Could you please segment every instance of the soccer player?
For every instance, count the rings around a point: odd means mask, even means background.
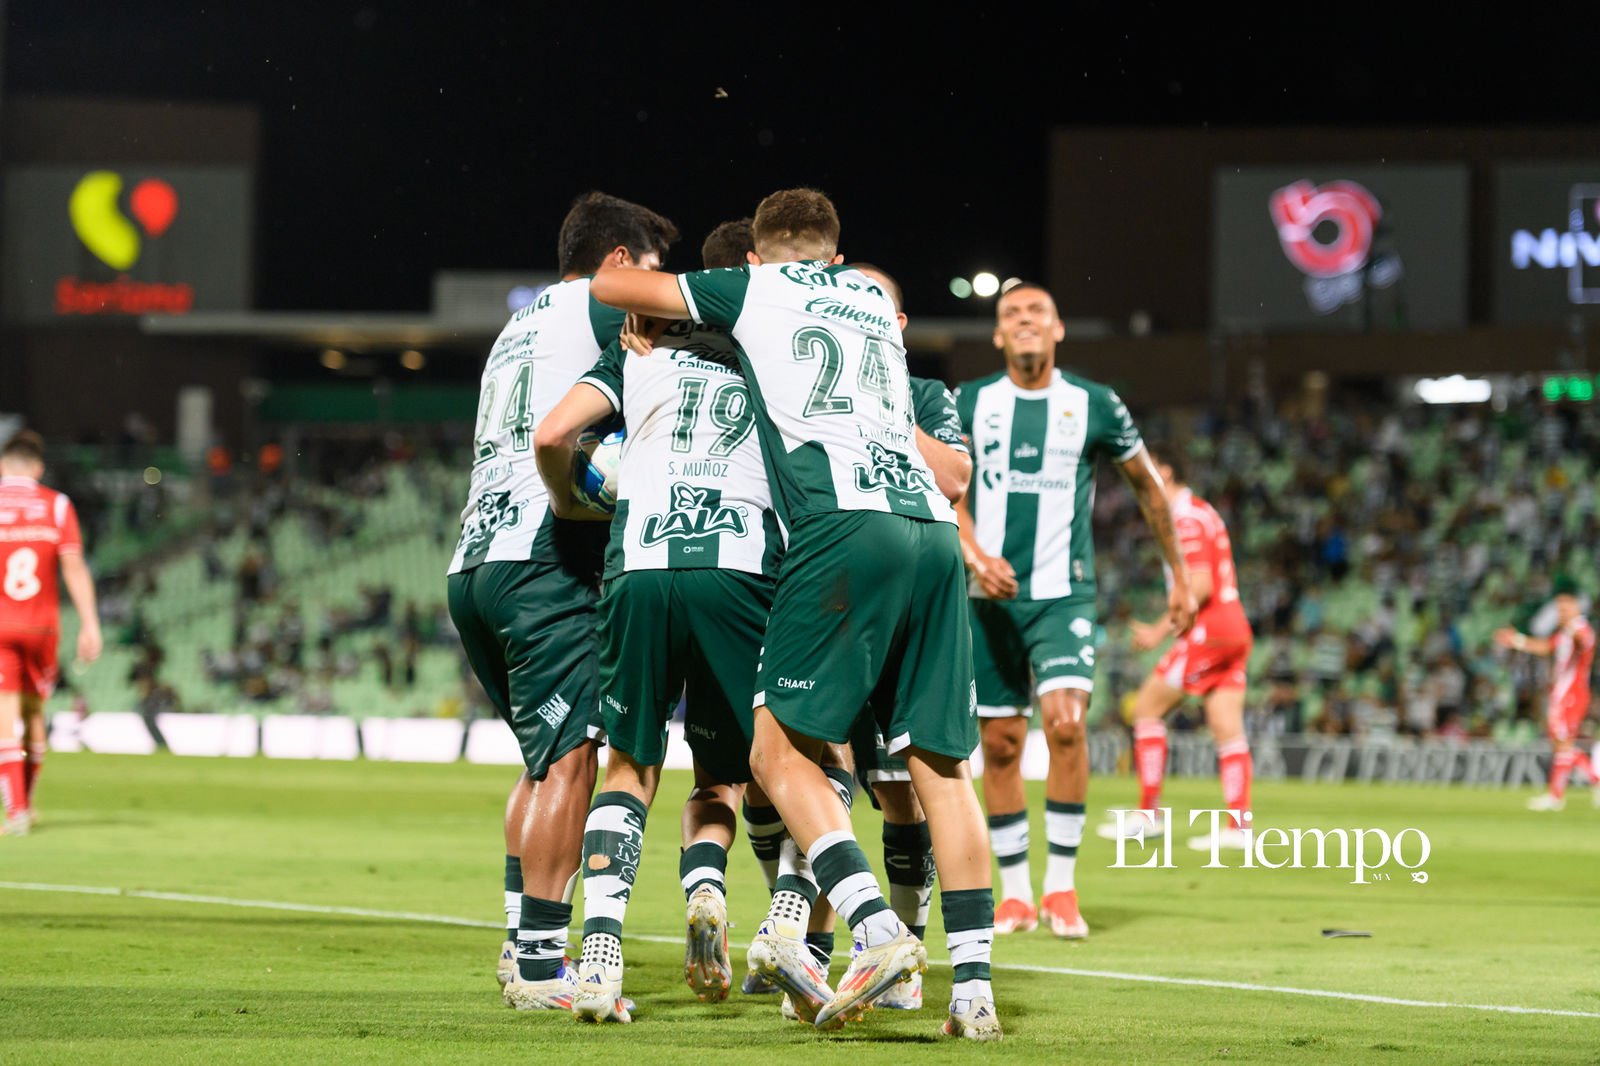
[[[1566,787],[1573,768],[1581,768],[1592,781],[1595,777],[1591,763],[1576,746],[1577,736],[1591,699],[1590,677],[1595,651],[1595,634],[1589,622],[1582,614],[1576,583],[1563,575],[1552,584],[1559,626],[1549,638],[1530,637],[1507,626],[1494,632],[1494,640],[1501,646],[1552,659],[1547,710],[1547,728],[1553,751],[1547,791],[1528,800],[1527,808],[1536,811],[1558,811],[1564,808]]]
[[[1174,632],[1186,632],[1195,613],[1194,598],[1161,480],[1122,401],[1110,388],[1056,369],[1056,349],[1065,332],[1050,293],[1038,284],[1020,283],[1003,292],[996,304],[995,346],[1004,353],[1006,370],[958,387],[955,399],[977,464],[970,493],[957,508],[966,562],[973,579],[971,610],[978,713],[982,721],[984,788],[992,847],[1000,866],[1003,898],[995,916],[997,933],[1034,929],[1038,922],[1028,861],[1029,823],[1020,762],[1030,716],[1030,678],[1038,698],[1049,755],[1045,815],[1049,854],[1040,906],[1057,937],[1082,938],[1089,930],[1079,911],[1074,874],[1083,829],[1088,777],[1086,714],[1094,668],[1095,576],[1090,524],[1095,467],[1102,456],[1112,460],[1127,480],[1174,576],[1168,608]]]
[[[955,980],[946,1033],[978,1039],[1000,1038],[989,974],[993,905],[982,818],[966,761],[976,741],[971,698],[971,653],[963,606],[961,565],[951,509],[915,445],[903,344],[893,305],[877,282],[838,264],[838,217],[829,199],[815,190],[791,188],[763,199],[753,220],[757,262],[745,268],[669,277],[605,270],[593,282],[597,298],[634,313],[722,326],[733,334],[754,400],[776,504],[789,532],[758,675],[751,767],[830,900],[860,946],[835,993],[815,1016],[818,1029],[858,1016],[895,983],[926,966],[926,950],[887,905],[819,760],[824,743],[843,743],[874,689],[894,697],[887,732],[891,754],[905,753],[914,788],[929,817]],[[805,942],[779,934],[764,921],[749,950],[751,969],[771,976],[804,963]]]
[[[641,856],[645,818],[658,788],[668,726],[681,692],[686,698],[686,737],[695,755],[696,787],[685,813],[680,875],[688,900],[687,980],[701,999],[724,999],[731,984],[724,875],[735,821],[735,801],[750,776],[751,696],[782,545],[750,399],[732,339],[725,329],[683,322],[666,331],[647,358],[613,344],[540,424],[534,446],[541,474],[553,500],[570,481],[575,444],[582,429],[620,412],[626,426],[600,609],[600,713],[610,748],[604,783],[589,810],[583,841],[584,935],[572,1012],[582,1021],[631,1021],[622,1004],[622,924]],[[743,266],[750,243],[748,221],[722,225],[708,239],[702,251],[707,268]]]
[[[513,315],[490,351],[482,377],[472,477],[461,536],[448,572],[448,604],[469,662],[493,704],[516,734],[526,768],[508,799],[505,822],[507,939],[497,973],[506,1003],[522,1010],[570,1008],[573,976],[562,964],[581,849],[584,820],[597,771],[596,736],[600,731],[597,684],[596,588],[608,529],[592,522],[558,518],[535,466],[532,440],[540,421],[620,333],[625,317],[591,297],[589,276],[602,267],[653,271],[678,232],[669,221],[639,205],[594,191],[577,199],[562,224],[558,244],[560,282],[542,291],[533,304]]]
[[[35,821],[31,799],[45,757],[47,732],[43,706],[56,684],[59,613],[58,571],[80,619],[77,656],[88,664],[101,653],[102,641],[93,582],[84,559],[78,520],[70,498],[39,483],[44,473],[44,442],[38,434],[24,429],[0,448],[0,797],[4,810],[3,835],[26,836]],[[27,723],[27,751],[16,738],[19,718]]]
[[[1139,689],[1133,710],[1134,760],[1140,786],[1139,810],[1155,810],[1159,805],[1167,758],[1167,732],[1162,718],[1188,694],[1202,697],[1206,720],[1216,746],[1224,801],[1231,812],[1231,826],[1217,829],[1217,847],[1248,847],[1242,815],[1250,809],[1252,766],[1243,720],[1246,673],[1253,637],[1240,600],[1229,535],[1217,511],[1193,493],[1181,471],[1179,457],[1157,462],[1188,569],[1190,587],[1199,606],[1191,631],[1178,637]],[[1134,648],[1141,651],[1152,650],[1172,635],[1171,619],[1165,617],[1154,623],[1132,622]],[[1159,820],[1151,822],[1126,818],[1119,831],[1132,833],[1142,822],[1147,834],[1159,836],[1168,830]],[[1190,839],[1190,848],[1210,851],[1214,842],[1209,834]],[[1113,821],[1098,827],[1100,836],[1116,840],[1120,827]]]

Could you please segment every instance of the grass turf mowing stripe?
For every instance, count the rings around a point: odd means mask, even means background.
[[[1439,1002],[1305,988],[1119,972],[1019,964],[993,964],[995,970],[1283,994],[1401,1006],[1600,1019],[1600,1013],[1508,1005]],[[279,901],[259,900],[112,887],[0,881],[0,889],[123,897],[333,915],[343,915],[489,929],[504,929],[504,923],[422,913]],[[664,944],[680,944],[683,938],[630,933],[624,938]],[[930,960],[933,965],[949,965],[944,960]],[[837,957],[848,957],[849,952],[836,952]]]

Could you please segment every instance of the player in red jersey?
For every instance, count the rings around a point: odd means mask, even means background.
[[[1201,696],[1208,726],[1216,743],[1224,801],[1232,813],[1230,826],[1217,828],[1217,847],[1242,847],[1247,845],[1242,819],[1250,807],[1252,764],[1243,722],[1246,669],[1254,638],[1240,601],[1228,531],[1214,508],[1191,492],[1177,459],[1158,463],[1199,609],[1192,630],[1177,638],[1138,691],[1134,709],[1134,761],[1141,788],[1138,809],[1151,810],[1159,806],[1168,753],[1164,716],[1189,695]],[[1150,623],[1132,622],[1134,648],[1142,651],[1156,648],[1173,633],[1169,621]],[[1142,826],[1149,837],[1164,834],[1166,826],[1130,816],[1119,831],[1132,832]],[[1209,833],[1188,841],[1195,850],[1212,850],[1214,840]],[[1115,840],[1120,826],[1114,819],[1098,828],[1099,835]]]
[[[1552,584],[1559,626],[1549,638],[1530,637],[1508,626],[1495,631],[1494,640],[1503,647],[1552,658],[1547,716],[1547,728],[1553,751],[1547,792],[1529,799],[1527,807],[1538,812],[1562,810],[1566,786],[1573,768],[1581,768],[1592,781],[1596,778],[1590,760],[1576,746],[1576,738],[1591,701],[1590,677],[1595,651],[1595,632],[1582,613],[1575,582],[1563,576]],[[1600,788],[1596,789],[1596,802],[1600,805]]]
[[[38,483],[44,471],[42,438],[30,431],[22,431],[0,448],[0,797],[4,803],[4,834],[25,835],[33,823],[31,794],[43,761],[47,733],[42,705],[56,684],[59,617],[57,566],[81,621],[76,654],[87,663],[98,657],[102,642],[92,581],[82,554],[82,542],[76,513],[68,497]],[[26,722],[27,753],[16,736],[19,719]]]

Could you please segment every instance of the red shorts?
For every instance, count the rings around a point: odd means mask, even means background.
[[[1570,692],[1558,702],[1552,699],[1547,709],[1547,729],[1550,740],[1558,742],[1567,742],[1575,739],[1588,711],[1591,697],[1586,688]]]
[[[1155,667],[1155,674],[1171,687],[1193,695],[1206,695],[1217,690],[1243,690],[1246,686],[1246,668],[1252,647],[1252,643],[1218,645],[1190,644],[1187,638],[1179,637]]]
[[[57,657],[58,633],[52,632],[0,632],[0,692],[48,697],[54,690],[58,676]]]

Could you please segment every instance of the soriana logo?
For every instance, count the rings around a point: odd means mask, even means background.
[[[81,245],[116,276],[112,280],[91,280],[67,277],[57,280],[54,303],[57,314],[102,314],[187,313],[194,305],[193,285],[136,281],[126,274],[149,253],[150,246],[168,232],[179,215],[179,196],[171,184],[157,177],[137,182],[124,198],[125,178],[115,171],[97,170],[86,173],[73,189],[66,207],[71,226]]]
[[[1384,212],[1377,198],[1363,186],[1351,181],[1334,181],[1318,186],[1304,179],[1274,191],[1269,198],[1269,212],[1286,258],[1306,276],[1304,285],[1309,305],[1320,314],[1328,314],[1347,304],[1358,302],[1366,290],[1387,288],[1401,277],[1401,263],[1395,252],[1375,252],[1375,241]]]

